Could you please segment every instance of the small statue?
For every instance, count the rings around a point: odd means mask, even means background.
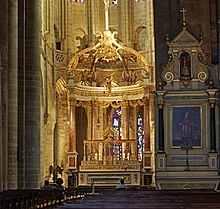
[[[52,173],[53,175],[53,181],[55,184],[58,177],[58,174],[62,175],[62,173],[63,169],[59,166],[52,166],[52,164],[49,168],[49,175],[51,176]]]

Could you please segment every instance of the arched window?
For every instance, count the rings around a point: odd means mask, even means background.
[[[143,148],[144,144],[143,137],[144,133],[143,128],[143,120],[141,114],[138,114],[137,123],[137,143],[138,159],[140,161],[142,161],[143,155]]]
[[[113,116],[113,120],[112,125],[113,128],[116,133],[116,136],[118,140],[121,140],[122,136],[121,118],[121,107],[119,107],[115,112]],[[115,155],[116,155],[118,160],[120,160],[122,156],[122,147],[121,143],[117,143],[115,146],[113,151]]]

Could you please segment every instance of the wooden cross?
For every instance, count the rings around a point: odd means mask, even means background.
[[[179,11],[183,14],[183,26],[186,26],[186,14],[187,10],[184,8]]]
[[[182,151],[183,150],[186,150],[186,166],[185,171],[190,171],[189,166],[189,158],[188,151],[193,149],[193,146],[181,146]]]

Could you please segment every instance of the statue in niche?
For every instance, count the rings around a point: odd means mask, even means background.
[[[182,52],[180,55],[180,59],[179,57],[180,63],[180,77],[185,79],[186,78],[190,78],[191,72],[191,61],[190,54],[187,52]]]

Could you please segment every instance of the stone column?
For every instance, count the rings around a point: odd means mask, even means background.
[[[3,191],[3,152],[2,147],[3,143],[2,145],[2,141],[1,139],[0,141],[0,156],[2,156],[0,159],[0,192]],[[2,140],[2,82],[0,84],[0,137]],[[1,52],[0,55],[0,81],[2,81],[2,71],[3,68],[1,66]]]
[[[0,182],[1,182],[1,186],[0,190],[7,190],[8,188],[8,147],[8,105],[7,107],[8,99],[8,24],[8,1],[1,0],[0,3],[1,3],[0,10],[1,14],[0,23],[0,28],[1,34],[0,32],[1,60],[1,66],[5,69],[1,71],[1,81],[0,79],[1,85],[1,106],[2,110],[1,115],[0,121],[1,119],[1,134],[0,132],[1,138],[2,148],[0,152],[2,163],[1,167],[2,169],[0,172],[2,174]]]
[[[25,184],[25,188],[39,188],[40,174],[40,144],[41,116],[41,103],[40,99],[41,95],[40,57],[41,33],[41,1],[29,0],[25,2],[25,20],[27,20],[25,26],[25,90],[25,97],[24,101],[25,107],[25,178],[24,180]]]
[[[18,98],[18,90],[17,92],[18,86],[18,2],[13,0],[9,0],[9,8],[8,6],[9,12],[9,21],[8,36],[9,40],[8,45],[8,98],[8,155],[9,159],[8,164],[8,189],[17,189],[18,184],[17,183],[18,164],[17,160],[18,140],[18,114],[17,110]]]
[[[18,54],[18,90],[17,88],[18,94],[18,148],[18,188],[20,189],[24,189],[25,187],[25,151],[24,153],[25,147],[25,103],[24,105],[25,97],[25,0],[22,0],[18,1]]]
[[[134,31],[133,24],[133,16],[132,12],[133,6],[132,1],[119,1],[119,6],[118,4],[119,12],[119,35],[121,40],[123,40],[123,42],[129,44],[131,39],[132,39],[132,32]]]

